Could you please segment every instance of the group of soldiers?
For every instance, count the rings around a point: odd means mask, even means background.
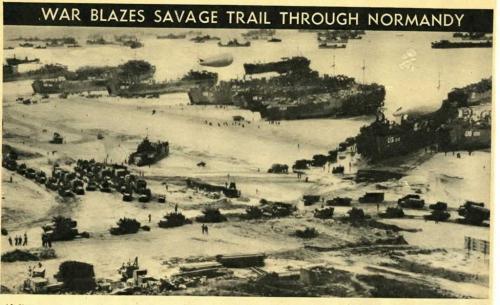
[[[13,243],[13,240],[11,236],[8,237],[8,241],[10,246],[27,246],[28,244],[28,240],[27,233],[24,233],[24,238],[21,236],[15,236],[14,241]]]
[[[207,234],[208,236],[208,226],[204,224],[203,223],[201,227],[202,231],[202,234]]]
[[[45,233],[43,233],[41,237],[42,242],[42,246],[45,247],[51,248],[52,246],[52,241],[50,237]]]

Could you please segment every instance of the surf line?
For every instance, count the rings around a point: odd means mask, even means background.
[[[464,14],[449,14],[445,13],[437,14],[412,14],[390,13],[368,13],[368,25],[397,26],[407,26],[428,27],[443,26],[447,27],[454,26],[461,26]]]

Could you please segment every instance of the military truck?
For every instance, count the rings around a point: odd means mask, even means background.
[[[484,203],[480,203],[471,201],[466,201],[463,205],[458,208],[458,214],[463,217],[462,221],[468,224],[477,225],[481,225],[485,221],[490,219],[490,210],[485,207]]]
[[[169,228],[182,226],[186,224],[191,224],[192,222],[191,220],[186,218],[182,213],[173,212],[165,215],[162,220],[159,221],[158,226],[161,228]]]
[[[125,217],[118,220],[117,225],[118,226],[110,228],[109,231],[112,235],[116,235],[133,234],[138,232],[141,226],[140,222],[139,222],[135,219],[127,218]]]
[[[289,169],[288,165],[284,164],[272,164],[271,168],[268,169],[268,173],[285,174],[287,174]]]
[[[52,222],[43,226],[42,228],[46,236],[52,241],[63,241],[72,240],[77,237],[79,233],[77,229],[77,221],[75,221],[70,218],[66,218],[62,216],[56,216],[52,218]]]
[[[380,214],[380,217],[385,218],[401,218],[405,216],[403,209],[400,207],[387,207],[386,211],[385,212]]]
[[[424,199],[420,198],[420,195],[416,194],[408,194],[398,200],[398,205],[403,208],[417,209],[421,209],[425,206],[425,202]]]
[[[316,209],[314,211],[314,217],[317,218],[324,219],[328,219],[333,217],[334,209],[333,207],[326,207],[328,208],[324,208]]]
[[[367,192],[366,194],[359,198],[359,202],[362,203],[382,203],[384,200],[384,193],[382,192]]]
[[[326,204],[329,206],[350,206],[351,204],[352,198],[346,197],[336,197],[334,198],[326,201]]]
[[[49,143],[54,144],[63,144],[64,139],[63,138],[59,133],[55,132],[54,133],[52,138],[49,142]]]

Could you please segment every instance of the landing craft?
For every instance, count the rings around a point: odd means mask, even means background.
[[[225,67],[231,65],[233,61],[233,58],[231,54],[225,53],[227,54],[223,54],[209,57],[205,58],[201,58],[198,60],[200,65],[204,66],[215,67]]]

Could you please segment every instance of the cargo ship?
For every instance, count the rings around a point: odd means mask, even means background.
[[[146,136],[138,146],[136,152],[132,153],[129,157],[128,163],[140,166],[150,165],[168,156],[169,154],[169,142],[151,142]]]
[[[304,57],[300,56],[296,56],[290,58],[284,57],[279,61],[275,62],[265,63],[244,63],[244,69],[246,74],[255,74],[273,72],[281,73],[285,73],[291,70],[308,69],[310,64],[310,60]]]
[[[434,42],[431,43],[431,47],[435,49],[461,48],[491,48],[492,46],[492,42],[491,40],[481,41],[457,41],[442,40]]]
[[[309,68],[309,59],[302,56],[277,62],[250,66],[246,66],[245,70],[250,69],[252,73],[274,71],[278,70],[282,74],[268,78],[244,79],[235,79],[228,81],[222,81],[218,85],[208,89],[195,88],[189,91],[190,103],[196,105],[204,104],[225,105],[234,105],[246,109],[259,112],[263,118],[270,120],[284,120],[346,116],[368,115],[375,114],[376,110],[383,105],[383,101],[385,97],[385,87],[375,84],[359,84],[352,78],[340,75],[334,76],[325,75],[321,76]],[[296,65],[290,65],[290,60],[301,63]]]
[[[32,63],[38,63],[41,61],[37,58],[32,59],[28,59],[28,57],[26,57],[23,59],[16,58],[14,54],[14,57],[8,58],[6,58],[6,60],[7,64],[12,66],[16,65]]]

